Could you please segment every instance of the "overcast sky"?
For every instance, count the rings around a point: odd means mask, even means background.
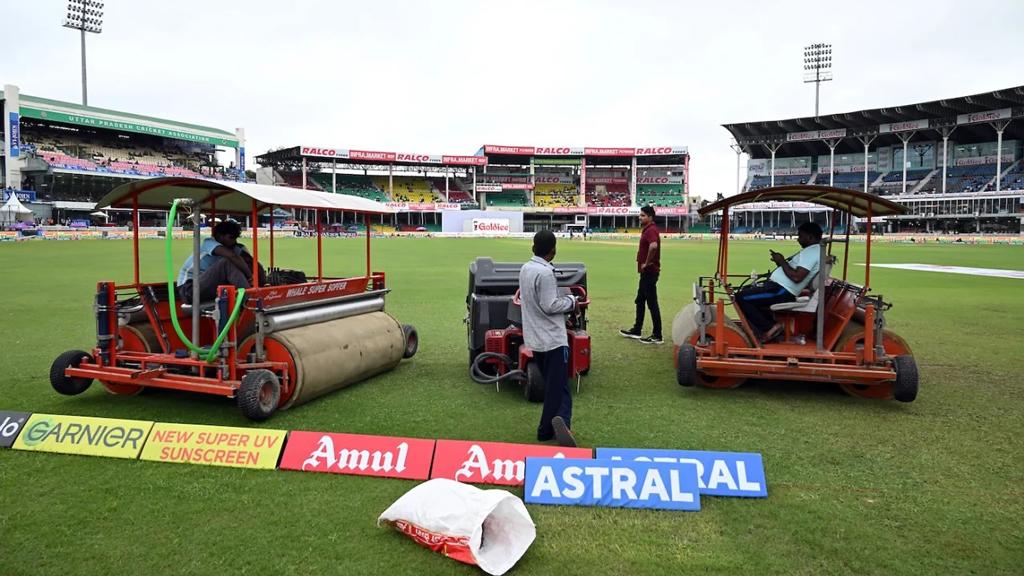
[[[743,2],[549,1],[404,2],[175,0],[165,2],[106,0],[103,34],[88,36],[89,104],[231,130],[245,127],[249,159],[273,147],[301,144],[414,153],[472,154],[483,144],[554,146],[690,146],[692,194],[707,197],[735,190],[735,158],[724,123],[813,115],[814,84],[802,84],[802,47],[817,42],[833,43],[835,82],[822,84],[822,114],[952,97],[1024,84],[1024,1]],[[13,83],[27,94],[80,103],[79,33],[61,27],[67,3],[63,0],[0,0],[0,84]]]

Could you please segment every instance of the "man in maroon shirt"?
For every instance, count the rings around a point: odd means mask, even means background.
[[[640,217],[642,229],[637,258],[637,270],[640,275],[638,291],[635,301],[636,307],[635,322],[631,328],[618,331],[622,336],[639,340],[646,344],[662,344],[662,325],[657,295],[657,286],[660,270],[660,233],[654,222],[655,210],[650,205],[642,207]],[[643,338],[641,332],[643,325],[646,305],[650,310],[653,327],[651,335]]]

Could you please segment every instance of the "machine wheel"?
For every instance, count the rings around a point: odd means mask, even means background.
[[[696,350],[692,344],[684,343],[679,346],[677,354],[677,363],[676,374],[678,384],[682,386],[691,387],[696,384],[697,370],[697,366],[696,362],[697,358]]]
[[[416,330],[412,325],[404,324],[402,327],[404,335],[405,346],[403,354],[404,359],[412,358],[416,353],[418,349],[418,334]]]
[[[530,362],[527,367],[527,379],[524,385],[524,395],[527,401],[535,403],[539,403],[544,401],[545,393],[545,385],[542,373],[536,362]]]
[[[894,367],[896,374],[896,380],[892,387],[894,399],[901,402],[911,402],[915,400],[919,389],[919,375],[915,359],[910,355],[899,355],[894,360]]]
[[[236,397],[239,408],[246,417],[252,420],[259,421],[266,420],[277,410],[281,392],[279,380],[273,372],[263,369],[249,370],[242,379],[241,384],[236,393]]]
[[[65,370],[70,367],[77,367],[84,361],[91,363],[95,360],[87,352],[79,350],[71,350],[63,353],[55,359],[50,368],[50,383],[54,390],[63,395],[77,395],[88,389],[92,383],[92,379],[82,378],[70,378],[65,375]]]
[[[873,399],[894,399],[894,387],[892,383],[885,383],[876,385],[852,384],[842,384],[841,388],[849,395],[857,397]],[[850,352],[855,352],[858,346],[863,347],[864,337],[863,327],[851,321],[835,346],[835,351]],[[912,356],[912,352],[907,342],[897,334],[887,329],[882,330],[882,345],[886,354],[893,357],[908,355]]]
[[[709,388],[722,389],[729,389],[739,387],[746,381],[746,377],[721,377],[704,375],[695,370],[695,381],[698,385]],[[751,343],[741,329],[734,324],[727,318],[724,326],[726,342],[731,346],[751,347]],[[709,343],[714,341],[713,335],[717,321],[709,323],[706,331]],[[692,334],[690,344],[695,347],[699,338],[699,331]]]

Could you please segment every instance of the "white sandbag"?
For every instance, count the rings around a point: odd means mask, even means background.
[[[497,489],[485,490],[448,479],[433,479],[416,486],[401,497],[379,516],[377,524],[388,523],[421,545],[458,561],[477,565],[488,574],[501,575],[508,571],[523,555],[535,539],[536,528],[522,500],[509,492]]]

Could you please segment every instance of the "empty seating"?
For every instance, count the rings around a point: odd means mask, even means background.
[[[642,206],[649,205],[655,207],[673,207],[683,205],[684,201],[682,185],[676,184],[646,184],[637,186],[637,205]]]

